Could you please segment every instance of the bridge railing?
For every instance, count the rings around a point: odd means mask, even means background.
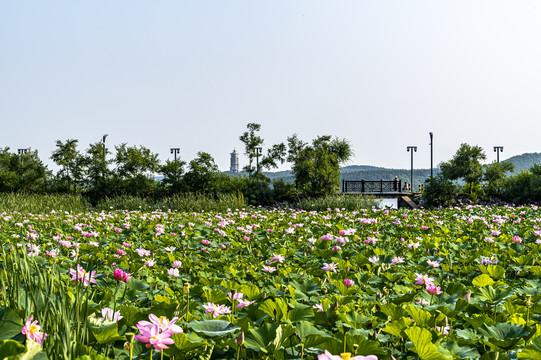
[[[345,193],[349,192],[366,193],[373,193],[400,192],[402,184],[401,180],[395,181],[386,181],[382,180],[376,181],[368,181],[362,180],[358,181],[346,180],[342,180],[342,191]]]

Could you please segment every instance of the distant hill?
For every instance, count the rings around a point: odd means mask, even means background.
[[[403,182],[410,182],[410,169],[392,169],[381,167],[366,165],[350,165],[342,168],[342,179],[349,180],[367,180],[371,181],[378,180],[393,180],[396,176]],[[524,154],[511,157],[503,161],[514,163],[515,167],[515,172],[517,173],[523,170],[527,170],[535,164],[541,164],[541,153],[524,153]],[[291,170],[284,171],[268,172],[263,172],[264,175],[273,180],[283,179],[285,182],[294,183],[294,177]],[[413,177],[415,187],[423,183],[430,175],[430,169],[414,169]],[[235,173],[228,171],[222,172],[230,176],[247,176],[246,172]],[[439,168],[434,168],[434,175],[439,174]],[[162,175],[155,178],[161,181]]]
[[[505,160],[505,162],[509,162],[514,164],[515,168],[515,173],[518,173],[523,170],[527,170],[535,164],[541,164],[541,153],[523,153],[525,154],[517,155]]]
[[[410,183],[410,170],[406,169],[393,169],[364,165],[350,165],[342,168],[341,180],[367,180],[371,181],[376,180],[393,180],[397,176],[403,183],[405,182]],[[273,180],[277,180],[281,179],[286,182],[293,183],[294,181],[294,177],[291,170],[285,170],[287,171],[269,172],[263,172],[264,175]],[[430,169],[414,169],[413,178],[414,186],[416,187],[424,182],[430,175]],[[225,173],[231,176],[244,176],[248,174],[242,172],[237,174],[227,171]],[[439,169],[434,169],[434,176],[438,173]]]

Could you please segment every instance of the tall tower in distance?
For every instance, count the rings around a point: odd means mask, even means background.
[[[231,155],[230,162],[230,171],[233,172],[238,173],[239,171],[239,159],[238,152],[234,149],[232,153],[229,155]]]

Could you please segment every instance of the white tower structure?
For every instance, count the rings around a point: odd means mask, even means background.
[[[239,159],[238,152],[234,149],[232,153],[229,155],[231,155],[230,162],[230,171],[233,172],[238,173],[239,171]]]

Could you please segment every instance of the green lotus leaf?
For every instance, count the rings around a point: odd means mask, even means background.
[[[256,329],[250,329],[245,336],[245,346],[250,349],[272,355],[281,348],[282,344],[294,334],[296,329],[292,326],[285,324],[275,324],[265,324]]]
[[[292,322],[307,321],[313,320],[314,318],[314,314],[313,310],[311,306],[298,303],[296,303],[293,308],[289,313],[287,316],[288,320]]]
[[[518,325],[509,323],[498,323],[489,327],[485,325],[479,328],[477,332],[487,339],[489,343],[506,350],[511,349],[521,338],[526,337],[529,333],[529,329],[525,326]]]
[[[387,323],[385,327],[382,330],[385,332],[398,337],[402,337],[404,336],[403,331],[404,330],[410,326],[413,322],[411,319],[404,317],[399,320],[393,321],[389,323]]]
[[[116,322],[111,321],[104,319],[105,320],[100,320],[92,316],[87,319],[87,321],[89,328],[99,344],[104,344],[112,342],[124,338],[119,336],[118,331],[118,326]]]
[[[205,345],[206,341],[193,333],[188,334],[184,333],[179,334],[173,334],[172,337],[174,341],[174,348],[179,351],[176,352],[180,354],[184,353],[189,352],[199,347]]]
[[[478,287],[482,287],[492,285],[496,282],[488,275],[486,274],[481,274],[473,279],[472,282],[473,285]]]
[[[408,337],[412,342],[414,346],[415,351],[419,356],[421,360],[446,360],[450,358],[441,354],[438,350],[437,346],[432,343],[432,335],[430,331],[423,328],[416,326],[414,326],[409,328],[404,331]]]
[[[538,336],[532,340],[530,344],[523,348],[517,353],[517,357],[521,359],[528,359],[532,360],[537,359],[541,359],[541,336]]]
[[[441,346],[450,351],[460,358],[461,359],[479,359],[480,355],[478,351],[474,347],[460,346],[455,342],[446,342],[441,344]]]
[[[410,304],[409,306],[408,304],[407,310],[414,320],[416,325],[430,327],[434,322],[432,315],[427,311],[421,308],[418,308]]]
[[[192,330],[196,332],[204,335],[208,337],[215,337],[224,336],[235,332],[241,328],[233,324],[228,321],[222,320],[203,320],[201,321],[194,321],[190,322],[187,326]]]
[[[94,354],[92,355],[84,355],[77,358],[76,360],[106,360],[111,359],[101,354]]]
[[[268,299],[263,302],[259,307],[259,311],[260,310],[267,314],[276,321],[285,321],[287,315],[288,309],[287,305],[283,299],[277,298],[276,300]],[[302,320],[304,319],[299,319]]]
[[[5,357],[18,355],[23,353],[26,352],[26,347],[22,344],[14,340],[4,340],[0,341],[0,354]]]
[[[12,310],[8,308],[3,308],[5,309],[0,309],[0,340],[5,340],[10,339],[16,335],[21,333],[22,328],[23,324],[21,320],[17,314]]]
[[[505,278],[505,275],[506,271],[502,266],[496,265],[488,265],[486,268],[487,273],[494,279],[499,280]]]

